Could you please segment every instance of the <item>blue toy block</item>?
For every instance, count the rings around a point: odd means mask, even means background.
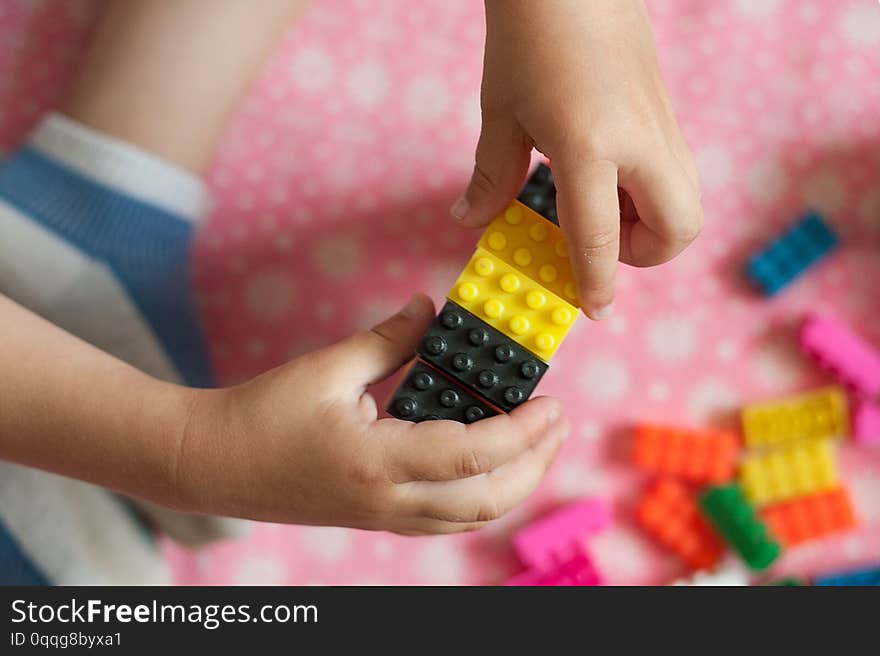
[[[814,582],[816,586],[880,586],[880,566],[871,568],[844,572],[826,575],[816,578]]]
[[[839,239],[817,212],[810,212],[803,217],[783,235],[769,244],[766,248],[752,256],[747,265],[747,276],[765,295],[771,296],[779,292],[834,249],[839,244]]]

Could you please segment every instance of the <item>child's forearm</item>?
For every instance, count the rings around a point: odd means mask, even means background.
[[[82,479],[160,503],[175,505],[175,466],[180,437],[183,433],[193,392],[188,389],[156,380],[63,331],[0,295],[0,458]]]

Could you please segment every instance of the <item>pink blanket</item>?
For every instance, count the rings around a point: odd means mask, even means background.
[[[339,529],[261,525],[249,539],[192,555],[168,545],[180,582],[333,584],[496,583],[517,570],[510,533],[548,506],[583,495],[603,495],[615,507],[615,525],[592,540],[595,564],[609,583],[663,583],[684,573],[676,562],[642,535],[632,520],[632,507],[645,481],[627,463],[628,428],[636,421],[729,427],[739,403],[824,384],[831,378],[798,352],[796,327],[808,310],[836,316],[880,346],[880,7],[875,0],[649,0],[663,68],[686,136],[695,151],[703,178],[707,222],[703,235],[680,259],[659,268],[621,271],[616,317],[602,324],[582,320],[555,360],[538,392],[560,396],[576,427],[544,485],[528,504],[479,534],[417,539]],[[415,290],[426,289],[440,302],[479,237],[454,227],[446,212],[468,176],[479,125],[479,89],[483,27],[480,1],[317,1],[274,56],[233,122],[209,178],[219,205],[201,235],[197,257],[198,283],[213,351],[224,382],[239,381],[305,351],[321,346],[387,316]],[[68,81],[95,11],[92,2],[36,3],[14,0],[0,5],[0,149],[11,150]],[[757,298],[743,282],[744,259],[809,207],[823,211],[844,240],[838,252],[772,301]],[[809,573],[880,560],[880,451],[846,445],[842,452],[843,473],[864,524],[860,532],[791,550],[775,570],[780,573]]]

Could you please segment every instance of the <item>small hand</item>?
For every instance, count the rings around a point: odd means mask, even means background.
[[[295,360],[235,388],[195,392],[190,419],[181,439],[175,475],[178,505],[200,511],[272,521],[388,530],[406,534],[445,533],[474,529],[498,517],[528,496],[541,481],[569,427],[556,399],[535,398],[510,413],[466,425],[450,421],[432,421],[416,424],[389,418],[379,419],[376,402],[365,388],[391,374],[412,357],[415,346],[435,315],[429,298],[417,295],[403,311],[373,329]]]
[[[465,225],[475,227],[489,222],[517,193],[524,180],[533,146],[551,159],[557,189],[558,217],[569,244],[583,310],[595,320],[609,316],[613,308],[617,260],[637,267],[658,265],[678,255],[700,232],[702,216],[698,174],[690,152],[678,128],[657,63],[647,14],[642,0],[556,0],[547,3],[530,0],[487,0],[487,37],[482,94],[483,122],[473,177],[462,199],[453,206],[452,213]]]

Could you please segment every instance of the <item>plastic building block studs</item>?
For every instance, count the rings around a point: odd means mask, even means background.
[[[796,497],[810,494],[835,487],[838,481],[837,469],[830,440],[822,439],[803,441],[780,447],[766,453],[748,457],[740,464],[740,480],[746,495],[753,504],[762,505],[784,501]]]
[[[519,531],[514,538],[514,548],[520,560],[526,565],[535,569],[549,569],[556,563],[566,561],[575,553],[581,551],[584,538],[606,527],[610,522],[610,513],[606,504],[599,499],[591,498],[568,505],[544,518]]]
[[[447,419],[458,421],[462,423],[471,423],[480,419],[499,414],[499,412],[475,396],[422,361],[417,359],[406,374],[404,381],[395,392],[387,407],[388,413],[397,418],[417,422],[426,420]]]
[[[736,435],[730,432],[715,430],[688,430],[651,425],[641,425],[636,427],[633,451],[633,457],[636,465],[644,470],[677,476],[695,482],[719,483],[728,481],[733,477],[738,447],[738,441]]]
[[[508,412],[529,398],[547,369],[548,365],[521,346],[454,303],[447,302],[421,342],[418,351],[422,358],[494,405]]]
[[[760,571],[767,568],[777,559],[781,552],[781,547],[769,532],[767,527],[761,520],[736,484],[710,488],[700,497],[700,506],[711,523],[731,544],[751,569]]]
[[[529,178],[518,199],[522,203],[558,226],[556,202],[556,189],[550,167],[541,162]]]
[[[549,222],[529,208],[515,201],[490,223],[478,245],[571,304],[578,304],[577,287],[568,256],[568,247],[560,228]]]
[[[682,482],[671,479],[662,479],[650,487],[638,506],[636,513],[637,518],[644,528],[662,544],[679,556],[692,567],[696,569],[711,569],[718,563],[725,549],[719,538],[699,512],[699,508],[692,492]]]
[[[861,402],[854,411],[853,420],[853,432],[855,440],[861,444],[880,444],[880,404],[867,402]]]
[[[808,393],[789,397],[775,401],[746,405],[742,411],[743,432],[746,444],[753,447],[774,445],[790,440],[848,436],[850,432],[849,414],[846,394],[843,389],[836,387],[828,387]]]
[[[821,538],[828,535],[853,529],[858,525],[850,496],[844,487],[837,487],[830,490],[764,508],[761,513],[774,535],[786,547]]]
[[[578,316],[578,309],[562,299],[486,250],[478,248],[453,288],[449,299],[509,337],[545,361],[549,361],[558,348]]]
[[[548,570],[527,570],[509,579],[505,585],[510,586],[597,586],[603,584],[600,576],[588,555],[582,552],[576,554],[569,559]]]
[[[843,383],[850,387],[858,394],[870,397],[880,394],[880,349],[874,348],[839,322],[827,317],[810,316],[804,323],[800,332],[800,342],[802,349],[816,359],[821,366],[835,374]]]
[[[816,578],[814,582],[816,586],[880,586],[880,566],[876,567],[825,575]]]
[[[812,212],[804,216],[784,234],[752,257],[747,266],[747,276],[764,294],[771,296],[780,291],[835,248],[839,241],[838,237],[827,225],[818,213]]]

